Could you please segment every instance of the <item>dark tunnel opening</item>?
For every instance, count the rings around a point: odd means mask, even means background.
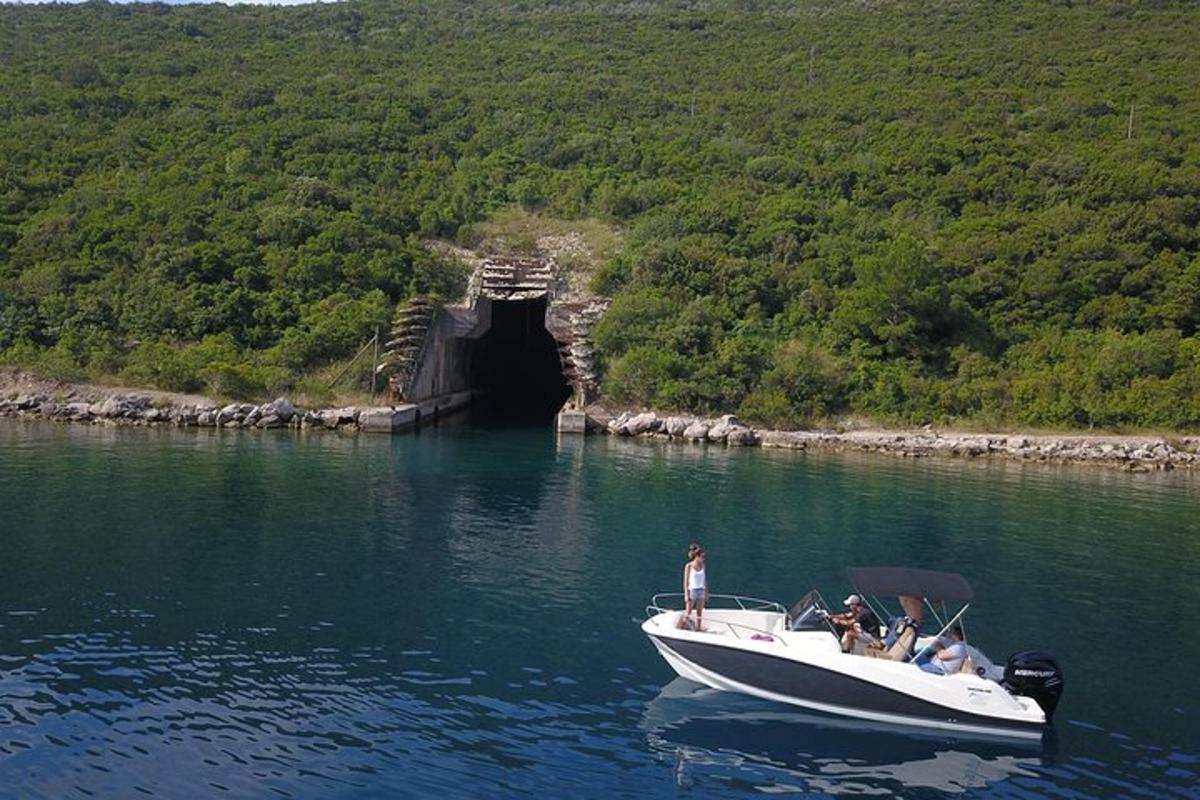
[[[491,326],[479,342],[472,364],[474,385],[487,391],[473,410],[475,419],[486,424],[511,425],[550,423],[571,395],[571,388],[563,373],[557,343],[545,327],[547,304],[545,297],[531,300],[493,301],[491,307]]]

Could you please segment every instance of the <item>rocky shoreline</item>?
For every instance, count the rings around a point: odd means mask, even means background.
[[[753,428],[731,415],[709,418],[684,415],[660,415],[651,411],[613,415],[594,405],[587,414],[602,432],[621,437],[647,437],[714,446],[778,448],[799,451],[814,450],[875,452],[907,457],[1002,457],[1027,461],[1098,464],[1133,471],[1170,470],[1178,468],[1200,469],[1200,437],[1100,436],[1077,434],[1040,435],[936,431],[930,427],[919,430],[784,431]],[[189,428],[328,430],[348,433],[369,430],[391,430],[391,408],[355,407],[301,409],[282,397],[266,403],[220,403],[201,397],[46,382],[20,376],[23,381],[11,381],[0,392],[0,417],[38,418],[80,424],[150,426]]]
[[[950,432],[936,431],[930,427],[916,431],[875,430],[833,431],[787,431],[755,429],[729,414],[714,419],[689,416],[662,416],[653,412],[629,413],[610,418],[601,410],[593,413],[605,433],[616,436],[661,438],[693,443],[730,446],[754,446],[795,450],[823,450],[875,452],[915,458],[935,456],[970,458],[993,456],[1029,461],[1098,464],[1133,471],[1171,470],[1177,468],[1200,469],[1200,437],[1171,438],[1142,436],[1040,435]]]
[[[192,427],[198,428],[319,429],[355,431],[365,428],[376,409],[353,407],[307,410],[297,408],[284,397],[263,404],[233,403],[222,405],[209,401],[182,403],[165,403],[145,394],[107,394],[68,389],[65,393],[53,395],[45,392],[27,392],[0,399],[0,417],[27,417],[85,424]]]

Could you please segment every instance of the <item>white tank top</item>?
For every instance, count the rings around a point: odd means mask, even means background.
[[[690,572],[689,579],[689,589],[701,589],[705,588],[705,569],[703,568],[697,569],[693,567]]]

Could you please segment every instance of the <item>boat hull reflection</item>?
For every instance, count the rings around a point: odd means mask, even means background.
[[[764,790],[788,788],[830,794],[860,794],[923,788],[958,794],[1016,777],[1038,775],[1036,769],[1053,757],[1053,739],[1017,740],[1004,737],[947,735],[924,729],[840,718],[807,711],[781,711],[777,705],[751,697],[721,692],[678,677],[645,705],[641,727],[650,747],[673,761],[677,782],[686,785],[697,771],[714,772],[733,767],[741,776],[755,772]]]

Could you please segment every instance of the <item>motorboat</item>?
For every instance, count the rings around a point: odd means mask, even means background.
[[[990,735],[1040,736],[1050,724],[1063,688],[1063,673],[1053,655],[1031,650],[1013,654],[1003,667],[995,664],[980,650],[966,641],[967,656],[958,672],[949,675],[928,673],[914,665],[923,655],[935,652],[949,629],[961,624],[975,593],[962,575],[908,567],[858,567],[848,570],[852,585],[881,619],[902,619],[885,613],[880,596],[898,596],[909,622],[919,623],[903,649],[891,641],[881,653],[860,644],[844,653],[839,629],[828,619],[832,611],[815,589],[789,608],[772,601],[733,595],[711,595],[699,629],[683,615],[681,594],[658,594],[649,602],[642,628],[662,656],[679,676],[716,689],[739,692],[826,713],[878,722]],[[920,633],[920,627],[938,630],[932,635]]]

